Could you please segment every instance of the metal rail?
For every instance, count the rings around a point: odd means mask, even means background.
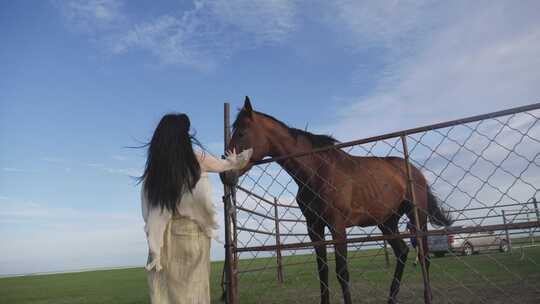
[[[236,188],[241,191],[254,197],[264,202],[273,206],[276,205],[279,207],[292,208],[300,209],[299,208],[299,206],[293,205],[287,205],[281,204],[277,202],[273,202],[249,190],[241,186],[237,185]],[[277,198],[274,197],[272,198],[277,200]]]
[[[443,235],[464,233],[485,232],[490,231],[523,229],[540,227],[540,221],[531,221],[533,222],[490,225],[473,227],[454,228],[450,230],[445,229],[437,230],[433,230],[423,233],[418,231],[418,235],[422,236],[425,235],[429,236],[434,235]],[[405,233],[399,234],[373,236],[369,237],[351,238],[346,240],[345,243],[358,243],[372,241],[380,241],[394,239],[401,239],[415,237],[417,234]],[[283,244],[280,247],[281,250],[289,250],[310,248],[316,246],[333,245],[340,242],[332,240],[328,240],[326,241],[295,243]],[[262,251],[275,251],[278,247],[275,245],[269,245],[265,246],[259,246],[236,248],[237,252]]]
[[[253,163],[253,165],[258,165],[267,163],[276,162],[287,159],[300,157],[331,150],[354,146],[387,139],[400,137],[443,128],[489,119],[529,111],[540,109],[540,103],[536,103],[530,105],[522,106],[480,115],[439,123],[424,126],[385,134],[347,142],[341,143],[335,145],[319,148],[304,152],[295,153],[287,155],[264,159]]]

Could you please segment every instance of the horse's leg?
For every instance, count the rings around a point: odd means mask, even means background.
[[[339,225],[339,227],[335,227],[332,230],[332,234],[335,241],[337,241],[335,245],[336,275],[341,287],[345,304],[352,304],[349,281],[350,280],[349,275],[347,261],[347,256],[348,250],[346,240],[346,229],[344,225]]]
[[[401,279],[407,258],[409,249],[405,242],[402,239],[396,238],[394,239],[389,239],[388,242],[391,246],[396,257],[396,265],[393,280],[390,289],[388,304],[389,302],[391,304],[396,303],[396,298],[399,291]],[[400,217],[393,216],[379,227],[384,235],[399,234],[398,223]]]
[[[321,300],[320,304],[329,304],[329,296],[328,275],[328,271],[327,254],[326,245],[319,245],[315,247],[317,258],[318,271],[320,284]],[[325,226],[320,221],[316,220],[312,223],[308,223],[308,233],[310,238],[312,242],[324,241],[324,230]]]

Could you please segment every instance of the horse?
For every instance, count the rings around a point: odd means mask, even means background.
[[[345,304],[352,304],[347,260],[346,228],[357,226],[363,227],[377,226],[385,236],[399,233],[398,222],[405,213],[420,231],[425,231],[429,219],[432,224],[438,226],[449,226],[452,221],[428,186],[426,179],[418,168],[410,165],[410,172],[414,181],[415,202],[418,212],[418,222],[415,221],[412,202],[409,196],[405,159],[397,157],[363,157],[351,155],[337,148],[321,149],[336,144],[337,140],[331,136],[314,134],[307,131],[290,127],[270,115],[253,110],[248,96],[233,123],[233,132],[228,146],[229,150],[241,151],[248,148],[253,148],[253,154],[247,167],[235,173],[237,178],[249,170],[254,164],[266,157],[276,158],[277,162],[293,179],[298,186],[296,200],[305,218],[309,236],[312,242],[325,241],[325,226],[330,230],[334,242],[336,269],[336,275],[341,288]],[[388,298],[388,303],[395,303],[409,249],[405,242],[400,238],[389,238],[388,241],[397,260]],[[315,246],[320,286],[321,304],[329,304],[327,249],[325,244]],[[428,276],[424,280],[424,301],[430,304],[432,296]],[[429,274],[429,259],[419,250],[419,259]],[[427,236],[423,235],[420,242],[427,253]],[[323,151],[315,153],[307,153],[318,148]],[[288,158],[292,154],[301,154],[301,156]]]

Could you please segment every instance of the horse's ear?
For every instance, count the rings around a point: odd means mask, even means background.
[[[250,100],[248,96],[245,97],[244,105],[243,109],[251,116],[253,112],[253,109]]]

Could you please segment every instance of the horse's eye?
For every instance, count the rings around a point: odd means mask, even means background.
[[[239,138],[241,138],[245,135],[244,134],[243,132],[239,132],[238,135]]]

